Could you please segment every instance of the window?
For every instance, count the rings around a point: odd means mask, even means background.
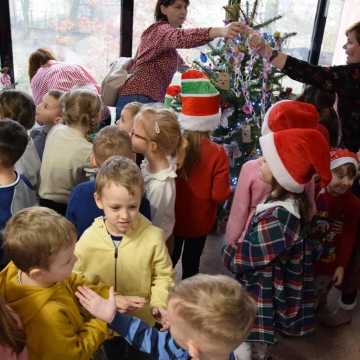
[[[62,1],[52,0],[10,0],[10,7],[15,77],[18,89],[29,90],[29,81],[27,73],[29,55],[38,48],[44,47],[50,49],[55,55],[57,59],[84,65],[97,80],[101,81],[106,73],[110,63],[119,56],[120,16],[120,0],[66,0]]]

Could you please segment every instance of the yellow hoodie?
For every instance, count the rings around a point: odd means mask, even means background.
[[[90,281],[96,281],[100,280],[115,287],[115,262],[116,264],[116,291],[122,295],[133,296],[140,296],[146,298],[149,302],[144,308],[132,314],[147,322],[152,327],[155,322],[151,314],[151,307],[167,307],[169,289],[174,285],[174,272],[164,239],[164,234],[162,230],[154,226],[140,213],[136,218],[127,232],[122,239],[117,250],[118,255],[115,259],[116,248],[106,228],[103,217],[96,218],[93,223],[83,234],[77,243],[75,251],[78,261],[75,265],[75,270],[85,274]]]
[[[98,348],[107,337],[108,332],[106,322],[92,318],[81,308],[74,294],[78,286],[84,285],[89,286],[88,282],[86,282],[84,277],[73,273],[69,278],[50,287],[46,288],[34,286],[21,285],[18,280],[18,268],[11,262],[0,274],[0,292],[6,302],[19,316],[25,331],[28,351],[30,360],[89,360]],[[105,297],[108,292],[108,287],[101,285],[90,287]]]

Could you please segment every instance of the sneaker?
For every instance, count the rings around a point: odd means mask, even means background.
[[[333,312],[329,311],[326,315],[323,311],[320,317],[319,315],[319,320],[320,324],[326,327],[332,328],[336,328],[340,326],[346,325],[351,323],[352,319],[352,312],[339,308]]]
[[[357,291],[354,292],[350,294],[346,294],[342,293],[341,297],[338,299],[338,303],[341,309],[349,311],[354,309],[357,305]]]

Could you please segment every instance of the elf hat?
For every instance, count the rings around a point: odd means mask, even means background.
[[[322,186],[326,186],[330,181],[332,177],[330,169],[330,154],[329,147],[323,135],[317,129],[288,129],[262,136],[259,140],[263,155],[274,177],[281,186],[289,192],[300,193],[304,191],[304,187],[311,179],[315,173],[320,177]]]
[[[180,93],[182,107],[178,118],[181,127],[186,130],[201,131],[211,131],[218,127],[220,123],[221,114],[220,105],[220,94],[207,76],[207,75],[200,71],[192,69],[187,71],[182,74],[181,83],[181,95]]]
[[[314,105],[294,100],[281,100],[270,107],[265,114],[261,131],[262,135],[265,135],[269,133],[292,128],[315,128],[319,121],[319,113]]]
[[[336,148],[335,148],[330,151],[330,157],[331,161],[330,166],[331,170],[346,164],[353,164],[357,170],[359,165],[358,160],[356,154],[346,149]]]

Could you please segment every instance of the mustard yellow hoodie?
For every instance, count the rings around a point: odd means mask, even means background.
[[[11,262],[0,274],[0,292],[6,302],[19,316],[25,331],[28,351],[30,360],[89,360],[101,344],[107,337],[108,332],[106,322],[92,318],[81,308],[74,294],[77,287],[81,285],[89,285],[83,276],[74,273],[67,279],[48,288],[33,286],[21,285],[18,280],[18,268]],[[108,287],[99,284],[99,286],[89,286],[102,295],[107,297]]]
[[[135,316],[139,317],[153,327],[155,321],[151,314],[151,307],[167,307],[169,289],[174,283],[174,272],[164,239],[164,233],[160,228],[156,227],[143,216],[139,214],[121,241],[115,258],[116,248],[106,228],[103,217],[96,218],[93,223],[83,234],[76,245],[75,253],[78,258],[74,270],[83,273],[91,281],[100,281],[115,286],[115,262],[116,264],[116,291],[122,295],[146,297],[148,304],[141,310],[134,312]]]

